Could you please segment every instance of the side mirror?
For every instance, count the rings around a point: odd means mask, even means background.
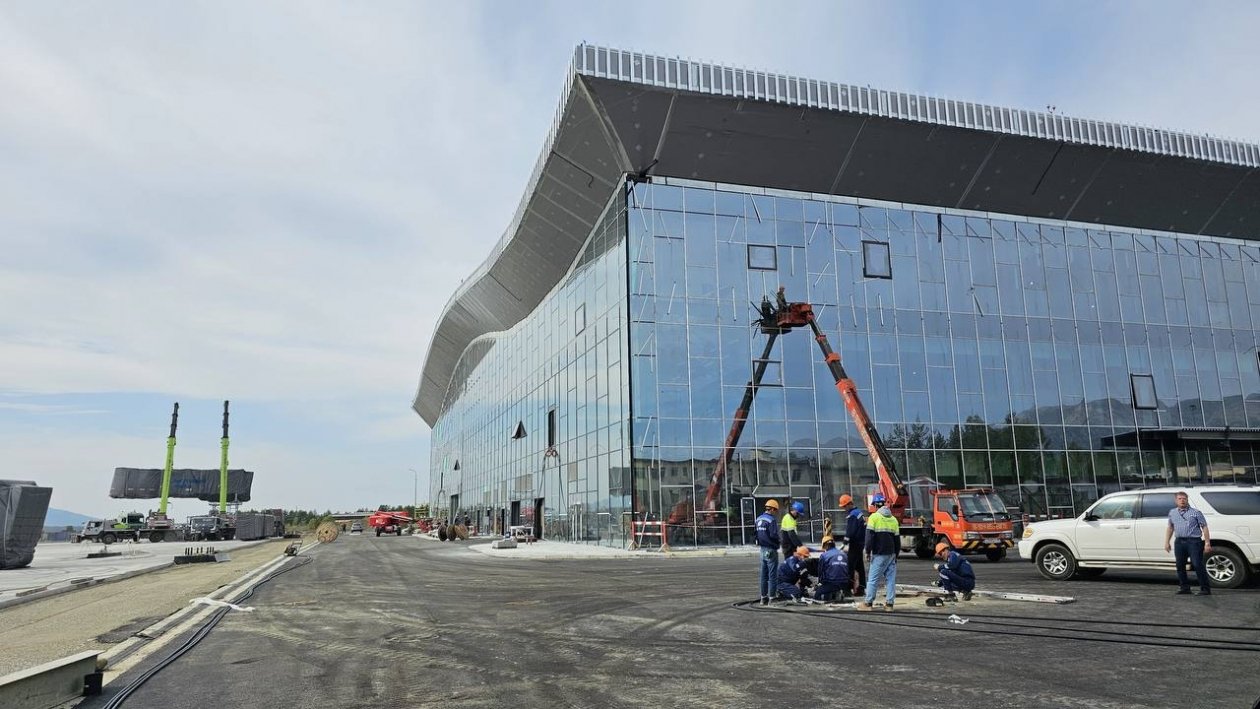
[[[1099,517],[1091,512],[1087,513],[1083,516],[1084,521],[1095,521],[1099,519]]]

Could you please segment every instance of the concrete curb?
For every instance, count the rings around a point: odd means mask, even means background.
[[[124,580],[174,566],[174,561],[165,561],[155,565],[118,574],[99,578],[94,578],[78,583],[71,583],[67,581],[58,582],[66,585],[18,597],[0,600],[0,610],[30,602],[47,598],[82,589],[88,588],[107,583]],[[234,547],[228,553],[240,549],[245,549],[280,538],[257,540]]]

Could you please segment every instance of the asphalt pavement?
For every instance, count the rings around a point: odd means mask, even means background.
[[[122,706],[135,709],[181,706],[369,707],[763,707],[772,705],[882,707],[1252,707],[1260,696],[1260,590],[1253,586],[1203,597],[1173,595],[1177,585],[1169,573],[1111,571],[1097,579],[1060,583],[1043,580],[1025,560],[974,561],[981,589],[1074,596],[1067,605],[980,600],[929,609],[922,598],[899,598],[895,613],[775,605],[767,608],[740,604],[756,597],[757,561],[753,557],[653,556],[536,560],[489,556],[467,548],[486,540],[438,543],[395,537],[344,535],[305,554],[314,560],[265,584],[248,601],[254,612],[230,612],[201,642],[141,686]],[[898,561],[900,583],[927,584],[933,577],[931,563],[906,556]],[[93,709],[150,666],[152,661],[110,684],[105,695],[79,705]]]

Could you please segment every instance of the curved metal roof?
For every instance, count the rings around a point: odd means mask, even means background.
[[[612,191],[629,172],[1036,217],[1260,240],[1260,145],[1198,134],[1113,123],[887,91],[580,44],[568,71],[557,114],[515,216],[487,260],[462,284],[445,306],[427,352],[413,408],[430,426],[436,424],[460,357],[476,337],[507,330],[527,316],[567,271]]]

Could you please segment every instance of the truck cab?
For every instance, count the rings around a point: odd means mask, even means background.
[[[203,515],[189,517],[189,531],[194,540],[217,540],[230,538],[226,535],[228,525],[225,519],[216,515]]]
[[[939,540],[947,541],[955,550],[965,554],[985,554],[990,561],[998,561],[1005,557],[1007,550],[1015,545],[1013,520],[1003,501],[993,490],[986,488],[966,488],[957,490],[949,489],[939,489],[931,491],[932,503],[932,527]]]

